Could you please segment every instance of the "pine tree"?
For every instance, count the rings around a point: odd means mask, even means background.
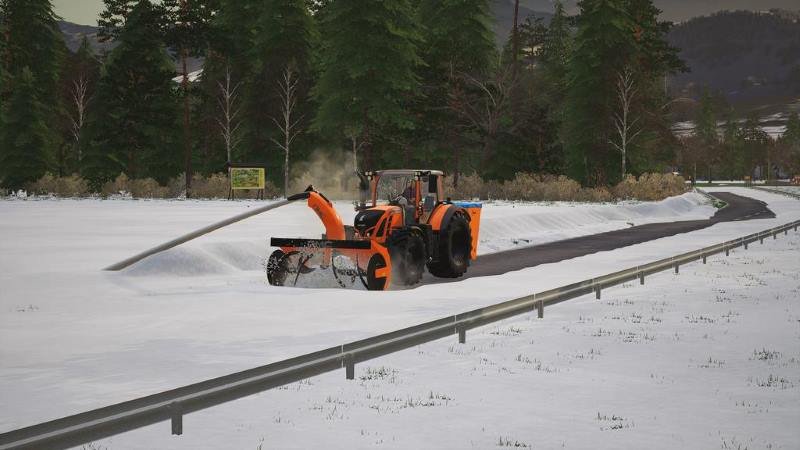
[[[34,181],[46,173],[51,162],[48,150],[52,144],[51,140],[53,135],[48,126],[48,115],[43,103],[39,100],[40,91],[32,71],[27,68],[22,68],[13,79],[14,88],[8,101],[1,136],[3,150],[0,154],[0,179],[3,185],[15,189],[23,188],[26,183]]]
[[[572,39],[568,17],[561,1],[556,1],[554,7],[554,14],[547,29],[541,55],[541,70],[546,89],[543,93],[548,104],[558,111],[565,95],[567,75],[567,66],[570,56]]]
[[[666,105],[670,104],[666,83],[668,75],[688,70],[684,62],[678,57],[679,49],[671,46],[667,40],[667,35],[672,25],[668,22],[660,21],[661,11],[653,5],[653,0],[627,0],[626,9],[634,24],[634,52],[629,59],[628,66],[634,76],[633,83],[636,89],[631,111],[636,118],[641,133],[631,145],[631,150],[628,154],[632,172],[655,171],[663,171],[673,163],[679,145],[671,129],[672,123]]]
[[[783,157],[784,169],[791,174],[797,175],[800,171],[800,118],[796,110],[790,113],[786,126],[786,130],[779,140],[783,150]]]
[[[314,24],[305,0],[269,0],[263,4],[253,47],[249,53],[254,67],[245,85],[244,108],[246,120],[243,129],[243,146],[249,150],[248,161],[266,161],[270,167],[282,167],[285,154],[284,150],[275,145],[274,140],[281,142],[280,131],[275,122],[282,114],[281,88],[286,70],[290,68],[297,83],[294,95],[297,102],[294,113],[295,119],[303,118],[297,126],[302,129],[306,129],[313,113],[309,92],[313,84],[312,53],[312,44],[315,38]],[[280,172],[276,170],[273,179],[286,185]],[[302,153],[294,152],[289,156],[296,158]],[[302,140],[294,147],[303,148]]]
[[[728,112],[723,130],[722,144],[718,151],[708,152],[710,157],[706,161],[708,174],[714,173],[714,170],[719,164],[721,171],[718,169],[715,175],[723,177],[727,179],[740,179],[743,174],[748,172],[744,167],[745,164],[743,150],[742,131],[736,118],[732,110]],[[716,140],[708,140],[709,131],[705,131],[701,134],[698,134],[702,143],[708,149],[717,149]],[[713,128],[705,124],[703,128],[708,130],[713,129],[714,134],[712,136],[716,137],[716,124],[714,120]],[[712,122],[706,119],[706,123]],[[703,103],[700,104],[702,109]]]
[[[578,28],[574,44],[574,49],[568,64],[569,75],[565,105],[565,115],[561,133],[565,146],[565,160],[568,175],[582,183],[603,184],[618,179],[617,156],[609,145],[612,110],[614,106],[614,83],[618,72],[624,68],[635,49],[633,30],[634,24],[625,9],[624,0],[582,0],[579,4],[581,12],[578,21]]]
[[[709,145],[713,145],[718,142],[717,119],[714,101],[707,88],[700,99],[700,105],[696,121],[695,134],[702,139]]]
[[[239,101],[245,96],[245,86],[253,73],[255,40],[257,36],[258,24],[264,2],[256,0],[219,0],[216,6],[217,12],[209,23],[208,34],[208,44],[201,77],[195,84],[194,91],[197,98],[194,114],[194,133],[197,137],[197,162],[201,170],[208,173],[220,172],[225,169],[226,159],[226,151],[219,125],[221,114],[220,104],[221,96],[220,87],[228,84],[227,76],[230,76],[230,86],[237,87]],[[235,162],[251,161],[250,155],[255,152],[248,152],[243,145],[238,145],[232,156]],[[243,110],[240,115],[242,122],[250,120]],[[255,92],[255,96],[262,97],[264,92]],[[240,136],[245,123],[238,130]]]
[[[7,129],[19,120],[19,116],[28,114],[47,124],[56,123],[60,107],[57,101],[59,68],[66,49],[49,0],[3,0],[0,11],[0,28],[2,32],[0,62],[0,131],[6,140],[14,137],[14,141],[0,140],[0,155],[9,165],[0,168],[6,175],[6,181],[17,183],[21,180],[29,180],[33,175],[43,173],[40,166],[51,161],[57,142],[56,127],[46,127],[42,130],[34,123],[30,128],[43,136],[21,136],[18,130]],[[25,89],[24,96],[32,102],[31,111],[13,111],[14,100],[19,101],[23,94],[17,92],[23,84]],[[30,149],[29,142],[39,142],[43,147],[30,156],[31,162],[24,162],[19,152],[21,148]],[[42,105],[49,107],[37,108]]]
[[[327,38],[320,57],[321,76],[312,93],[320,105],[314,120],[314,127],[328,137],[335,139],[349,138],[354,152],[362,146],[364,155],[362,169],[374,167],[376,156],[373,152],[374,143],[381,139],[390,138],[401,130],[414,129],[414,120],[406,106],[408,97],[414,95],[419,83],[415,70],[422,62],[418,55],[419,35],[409,0],[378,2],[370,0],[331,1],[322,12],[321,34]]]
[[[174,66],[162,43],[161,26],[163,22],[162,10],[143,0],[126,15],[124,25],[116,32],[118,45],[109,55],[99,82],[95,101],[96,106],[90,114],[89,128],[90,140],[85,161],[85,173],[96,186],[124,171],[130,178],[153,177],[162,183],[179,172],[181,151],[176,134],[178,113],[177,108],[176,87],[172,80],[175,75]]]
[[[170,47],[176,51],[179,59],[179,72],[181,76],[182,118],[183,133],[182,138],[184,158],[185,189],[187,198],[192,198],[193,159],[191,125],[192,100],[190,80],[188,69],[188,58],[202,56],[206,49],[210,31],[210,24],[218,6],[216,0],[163,0],[162,4],[165,11],[165,27],[166,41]]]
[[[800,117],[797,111],[792,111],[789,115],[786,126],[786,129],[782,137],[786,141],[792,145],[796,146],[800,146]]]
[[[50,0],[5,0],[4,10],[5,46],[6,55],[1,61],[12,78],[27,68],[36,80],[36,88],[39,93],[38,97],[42,102],[51,101],[57,91],[59,65],[64,55],[64,42],[57,24]]]
[[[757,167],[761,167],[759,171],[762,178],[767,179],[771,164],[767,149],[770,139],[766,132],[761,128],[759,118],[755,113],[751,113],[747,118],[741,129],[741,136],[743,144],[743,158],[745,175],[752,175]]]
[[[458,183],[458,175],[462,168],[464,142],[456,128],[461,101],[467,87],[465,77],[482,79],[488,75],[492,69],[496,51],[491,25],[491,17],[487,0],[422,0],[418,7],[417,16],[422,27],[423,44],[420,52],[425,64],[420,71],[422,79],[423,95],[418,104],[423,119],[420,124],[421,132],[431,140],[428,144],[437,153],[443,150],[450,156],[450,163],[456,187]]]

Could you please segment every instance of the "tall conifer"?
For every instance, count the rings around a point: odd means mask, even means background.
[[[117,46],[108,57],[97,89],[96,104],[90,116],[90,141],[85,162],[85,173],[96,185],[123,172],[130,177],[152,177],[163,182],[180,171],[182,151],[176,134],[178,113],[174,66],[164,46],[161,33],[162,11],[146,0],[142,0],[128,13],[117,34]]]
[[[422,62],[418,55],[419,33],[409,0],[378,1],[368,0],[337,0],[326,5],[322,12],[321,33],[326,39],[321,56],[321,76],[314,90],[314,96],[320,105],[314,123],[317,130],[334,139],[350,139],[354,150],[363,149],[362,169],[374,168],[378,156],[373,144],[402,130],[414,129],[414,121],[407,106],[408,98],[415,94],[420,82],[415,70]]]

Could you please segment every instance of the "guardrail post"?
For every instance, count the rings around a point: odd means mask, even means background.
[[[744,249],[747,250],[748,248],[748,244],[745,240],[744,245]]]
[[[600,287],[596,287],[595,292],[596,290],[596,299],[601,299],[601,289]]]
[[[643,272],[640,272],[639,277],[641,286],[642,285],[644,285],[645,281],[645,276]]]
[[[543,300],[539,300],[537,303],[537,306],[538,318],[541,319],[544,317],[544,304]]]
[[[759,236],[760,242],[763,246],[764,243],[764,239],[763,236]]]
[[[784,232],[785,236],[788,236],[788,229],[785,229]]]
[[[177,402],[172,402],[169,407],[171,416],[171,431],[172,435],[182,435],[183,433],[182,414],[180,404]]]
[[[776,240],[777,238],[777,232],[774,232],[773,235],[773,239]]]
[[[703,259],[702,257],[703,264],[707,264],[707,255],[705,254],[703,254]]]
[[[462,327],[458,327],[458,341],[461,345],[466,343],[466,329]]]
[[[730,254],[730,248],[728,247],[726,247],[726,256],[729,256]]]
[[[349,380],[354,380],[355,376],[355,366],[354,361],[352,355],[348,355],[345,357],[346,379]]]
[[[674,268],[675,274],[679,274],[679,265],[677,264],[675,264]]]

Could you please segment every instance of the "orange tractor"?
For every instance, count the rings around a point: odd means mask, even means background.
[[[325,232],[321,239],[289,238],[271,238],[271,245],[280,248],[272,253],[266,265],[269,283],[277,286],[296,285],[300,276],[329,268],[339,286],[346,287],[359,281],[369,290],[387,290],[390,285],[411,286],[420,282],[426,267],[433,276],[448,278],[458,278],[467,271],[470,261],[476,259],[481,207],[479,203],[452,202],[444,198],[442,188],[443,172],[431,170],[385,170],[373,172],[358,173],[360,197],[353,226],[346,226],[327,198],[310,186],[305,192],[288,197],[290,201],[307,200],[307,204],[317,214],[324,224]]]

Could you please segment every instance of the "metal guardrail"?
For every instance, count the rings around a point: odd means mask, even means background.
[[[344,368],[348,379],[354,379],[356,364],[418,345],[457,334],[460,342],[464,344],[468,330],[536,310],[542,319],[545,307],[593,293],[600,299],[602,290],[638,279],[642,285],[648,275],[672,269],[678,274],[680,266],[700,260],[706,263],[708,257],[742,247],[747,249],[749,244],[770,237],[776,240],[779,233],[787,234],[790,229],[797,231],[800,220],[778,227],[673,257],[493,305],[305,355],[129,401],[0,434],[0,450],[13,449],[61,449],[79,445],[170,419],[173,434],[182,434],[182,416],[190,413],[314,376]]]

